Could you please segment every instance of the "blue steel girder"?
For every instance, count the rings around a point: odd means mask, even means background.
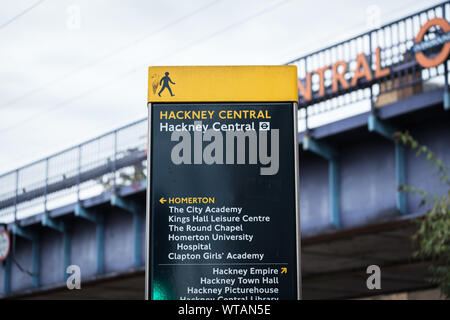
[[[320,156],[328,161],[329,187],[330,216],[330,220],[333,226],[337,229],[341,228],[340,217],[340,191],[339,170],[338,151],[333,147],[323,141],[319,141],[313,138],[308,135],[304,135],[302,145],[304,151],[310,151]]]
[[[397,186],[405,185],[406,181],[406,163],[405,147],[400,143],[396,143],[394,137],[394,133],[400,131],[390,124],[380,119],[374,114],[370,114],[368,120],[368,128],[369,132],[373,132],[377,133],[382,136],[395,143],[395,170],[396,182]],[[407,213],[406,202],[406,194],[401,190],[397,190],[396,199],[396,204],[397,208],[402,215],[404,215]]]

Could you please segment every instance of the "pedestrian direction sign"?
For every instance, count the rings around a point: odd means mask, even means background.
[[[297,72],[295,66],[238,66],[234,67],[149,67],[149,112],[147,220],[146,295],[147,299],[192,300],[266,300],[299,299],[301,294],[297,125]]]

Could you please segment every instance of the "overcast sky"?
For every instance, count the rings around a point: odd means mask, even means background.
[[[355,1],[293,0],[99,0],[1,0],[0,8],[0,174],[146,116],[147,65],[229,65],[282,64],[295,58],[365,31],[376,22],[383,24],[438,3],[430,0],[361,0]]]

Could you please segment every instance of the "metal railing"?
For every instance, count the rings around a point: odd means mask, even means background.
[[[47,211],[67,204],[76,202],[140,180],[145,179],[146,153],[146,118],[130,124],[63,151],[0,176],[0,222],[11,222],[38,213]]]
[[[304,84],[307,74],[341,61],[345,61],[351,74],[355,70],[357,54],[364,53],[373,71],[376,66],[376,56],[374,48],[380,47],[380,66],[392,70],[388,76],[367,81],[358,82],[356,86],[335,93],[332,89],[332,73],[329,69],[324,72],[323,94],[314,93],[308,102],[301,96],[299,102],[299,127],[301,131],[344,117],[378,108],[387,103],[426,91],[436,86],[448,86],[448,62],[432,68],[424,69],[419,66],[410,53],[414,40],[420,28],[426,21],[435,17],[450,17],[450,2],[446,2],[342,42],[312,53],[288,63],[297,65],[299,80]],[[63,151],[0,176],[0,222],[10,222],[85,199],[133,182],[145,179],[146,119],[142,119],[71,148]],[[320,87],[320,79],[315,75],[311,80],[312,91],[317,92]]]
[[[409,96],[434,89],[439,86],[448,86],[448,60],[439,66],[423,69],[417,62],[411,51],[416,36],[426,21],[435,18],[443,18],[448,20],[450,16],[450,3],[448,1],[390,23],[347,40],[327,47],[292,61],[287,64],[297,65],[299,81],[306,87],[308,73],[312,75],[310,79],[313,93],[311,99],[307,100],[303,97],[299,96],[299,129],[304,130],[356,114],[373,110],[384,105]],[[367,82],[367,78],[348,88],[341,88],[336,92],[333,88],[333,71],[330,66],[338,62],[345,62],[348,68],[344,79],[350,82],[350,76],[355,72],[357,55],[363,53],[369,66],[372,71],[376,69],[378,62],[381,69],[390,68],[390,73],[386,77],[374,78]],[[323,85],[322,94],[317,93],[321,86],[321,78],[317,72],[323,68],[327,70],[323,72]],[[425,36],[426,40],[435,37],[439,30],[434,29]],[[377,57],[376,48],[379,48],[379,57]]]

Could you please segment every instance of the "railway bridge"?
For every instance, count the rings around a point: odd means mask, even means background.
[[[446,194],[448,186],[442,185],[426,160],[394,140],[393,133],[407,130],[423,144],[428,146],[446,164],[450,163],[450,100],[448,84],[448,43],[442,42],[448,26],[450,2],[444,3],[312,53],[289,63],[298,66],[299,90],[299,111],[300,207],[302,242],[302,266],[303,298],[308,299],[353,298],[431,288],[431,283],[427,282],[429,262],[412,258],[413,249],[411,238],[417,227],[414,221],[424,215],[429,208],[420,205],[420,197],[402,192],[398,185],[410,185],[435,194]],[[0,298],[101,298],[144,299],[146,156],[146,118],[93,139],[0,176],[0,227],[8,231],[12,244],[7,259],[0,264]],[[67,268],[72,265],[80,266],[82,290],[68,290],[66,286]],[[381,269],[381,290],[369,290],[366,285],[368,265],[378,265]],[[254,194],[254,198],[271,196],[267,194]]]

